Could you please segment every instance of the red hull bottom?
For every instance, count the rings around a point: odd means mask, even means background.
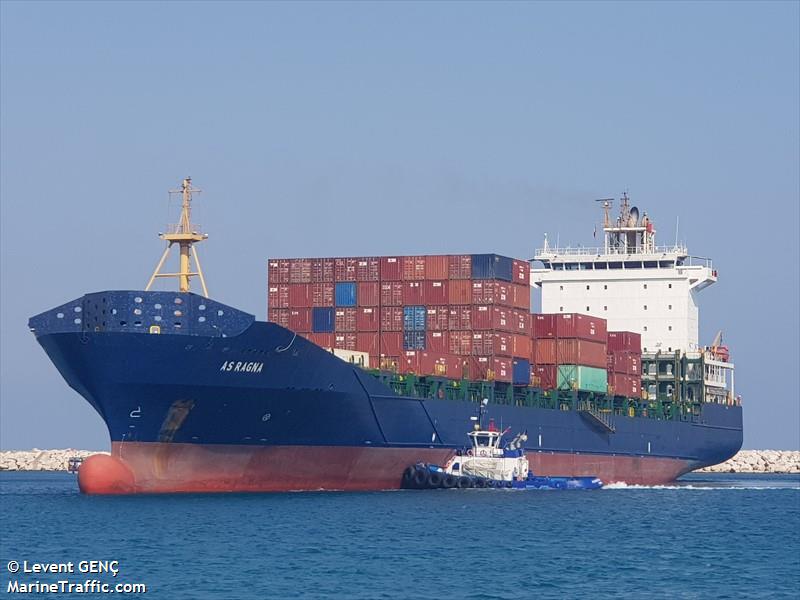
[[[359,491],[395,489],[400,487],[402,474],[405,468],[418,462],[444,464],[453,454],[453,450],[437,448],[390,448],[342,447],[211,445],[161,443],[114,442],[111,456],[95,455],[86,460],[80,468],[78,478],[80,490],[88,494],[253,492],[339,490]],[[648,485],[668,483],[694,467],[690,461],[666,458],[587,455],[564,453],[528,453],[530,465],[536,475],[569,476],[597,476],[605,483],[621,482]]]

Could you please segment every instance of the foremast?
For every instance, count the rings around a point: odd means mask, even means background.
[[[183,179],[181,190],[170,190],[169,193],[180,193],[182,197],[182,205],[180,221],[176,224],[168,226],[168,233],[159,233],[159,237],[168,243],[145,289],[147,292],[157,278],[179,278],[179,292],[190,292],[190,278],[195,276],[199,278],[204,296],[208,298],[208,292],[199,257],[193,244],[204,241],[209,236],[198,231],[199,227],[191,222],[191,208],[192,194],[202,191],[191,186],[191,177]],[[179,245],[179,272],[162,272],[162,268],[174,244]],[[192,271],[192,261],[193,261],[196,269]]]

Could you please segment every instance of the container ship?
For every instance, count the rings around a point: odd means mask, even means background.
[[[77,472],[81,492],[95,494],[397,489],[407,466],[420,463],[444,464],[467,443],[465,432],[480,405],[511,435],[525,434],[525,452],[535,475],[596,476],[606,483],[663,484],[697,468],[718,463],[734,455],[742,444],[742,409],[733,387],[734,365],[720,339],[705,347],[698,344],[697,293],[718,279],[710,261],[693,259],[684,246],[656,247],[654,223],[622,197],[617,218],[611,217],[612,201],[604,201],[603,248],[554,248],[546,242],[531,261],[494,254],[267,259],[267,322],[210,298],[195,245],[207,238],[191,220],[192,182],[183,180],[181,220],[161,235],[167,246],[145,289],[89,293],[31,318],[28,326],[68,384],[92,405],[109,428],[112,454],[89,457]],[[159,278],[177,278],[178,292],[150,290]],[[163,268],[173,248],[178,249],[178,269],[167,273]],[[531,314],[531,293],[541,293],[542,313]],[[201,283],[198,294],[190,290],[193,280]]]

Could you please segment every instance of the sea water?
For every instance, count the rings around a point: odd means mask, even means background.
[[[98,584],[146,584],[147,594],[130,594],[124,597],[165,598],[325,598],[354,599],[407,598],[452,599],[589,598],[798,598],[800,593],[800,476],[693,474],[670,486],[642,487],[620,485],[597,491],[446,490],[366,493],[310,493],[89,497],[78,494],[74,476],[62,473],[4,473],[0,473],[0,579],[3,595],[14,585],[64,583],[85,586],[78,596],[95,597]],[[38,563],[72,564],[72,572],[42,572]],[[107,566],[116,564],[116,576]]]

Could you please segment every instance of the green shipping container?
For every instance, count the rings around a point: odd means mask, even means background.
[[[560,365],[558,368],[558,388],[562,390],[569,390],[575,388],[579,390],[601,393],[607,393],[607,373],[606,369],[597,368],[577,365]]]

